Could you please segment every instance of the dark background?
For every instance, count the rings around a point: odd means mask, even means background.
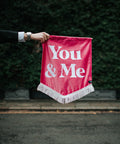
[[[31,31],[32,33],[45,31],[52,35],[76,36],[83,37],[93,37],[93,84],[96,89],[120,89],[120,29],[120,0],[57,0],[5,0],[0,0],[0,29],[4,29],[18,31]],[[12,43],[0,44],[0,89],[5,90],[18,89],[16,88],[22,87],[31,89],[35,89],[39,83],[40,76],[41,58],[42,52],[38,53],[35,52],[35,42],[31,41],[32,42],[20,43]]]

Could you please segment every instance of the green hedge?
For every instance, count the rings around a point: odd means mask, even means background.
[[[93,37],[93,85],[98,89],[120,89],[120,78],[119,74],[120,70],[120,39],[119,34],[120,14],[120,0],[113,1],[115,0],[70,0],[42,0],[44,1],[36,0],[6,0],[4,1],[0,1],[0,29],[6,29],[20,31],[33,31],[31,32],[45,31],[53,35],[65,35],[70,36],[89,37]],[[33,52],[34,46],[34,42],[28,42],[24,43],[18,43],[10,44],[8,43],[0,45],[0,89],[13,89],[19,87],[36,88],[39,82],[40,73],[41,57],[41,53],[37,53]]]

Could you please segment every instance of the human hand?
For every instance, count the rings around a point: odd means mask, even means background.
[[[50,35],[48,33],[44,32],[38,32],[40,33],[35,33],[33,34],[32,32],[31,37],[31,39],[34,40],[40,41],[42,43],[49,39]]]

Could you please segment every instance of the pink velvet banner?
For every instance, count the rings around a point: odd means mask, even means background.
[[[42,65],[40,83],[37,89],[38,90],[48,95],[57,101],[61,103],[68,103],[81,98],[82,97],[94,91],[94,88],[92,84],[92,38],[81,37],[77,37],[59,36],[51,35],[49,40],[42,44],[43,49],[42,60]]]

